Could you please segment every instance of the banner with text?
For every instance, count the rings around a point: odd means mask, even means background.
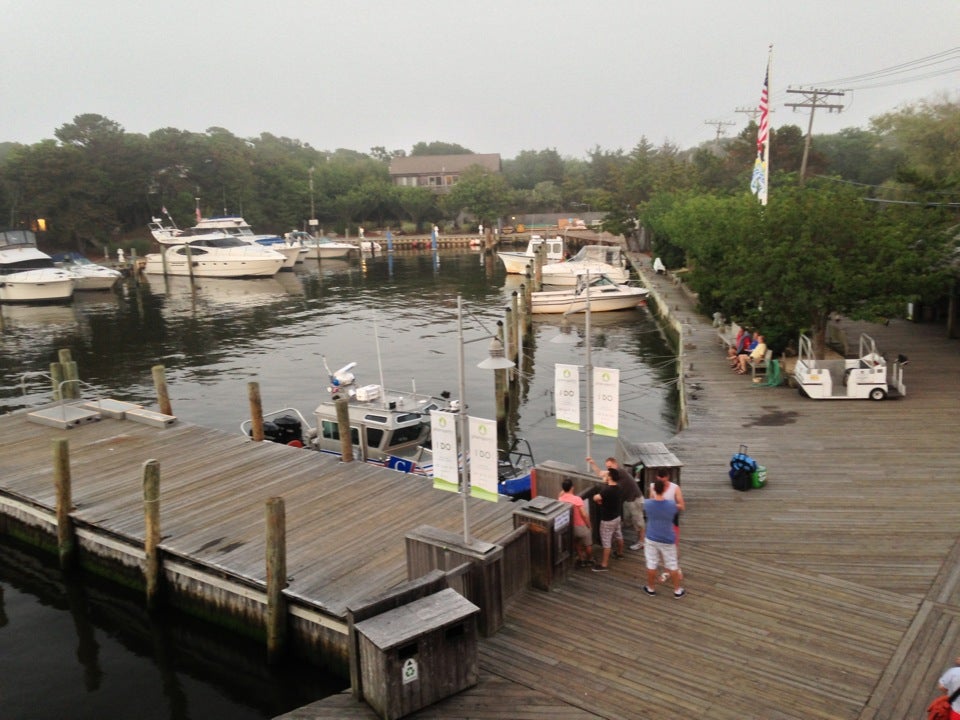
[[[470,491],[472,496],[496,502],[498,485],[498,461],[497,428],[496,421],[469,416],[470,481],[471,485]]]
[[[555,412],[557,420],[557,427],[565,429],[580,430],[579,365],[555,364]]]
[[[619,395],[619,370],[610,368],[594,368],[593,379],[593,434],[613,437],[618,437]]]
[[[459,491],[459,471],[456,415],[452,413],[434,410],[431,414],[431,438],[433,461],[434,488],[455,492]]]

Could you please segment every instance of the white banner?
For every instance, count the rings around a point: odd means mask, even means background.
[[[619,370],[610,368],[594,368],[593,381],[593,432],[597,435],[613,437],[618,437],[619,395]]]
[[[557,420],[557,427],[566,429],[580,430],[579,365],[555,364],[555,412]]]
[[[471,492],[472,496],[497,502],[498,474],[497,426],[496,421],[468,416],[469,426],[470,474]]]
[[[457,415],[453,413],[434,410],[431,414],[431,437],[433,465],[434,488],[457,492],[459,489],[459,473],[457,431]]]

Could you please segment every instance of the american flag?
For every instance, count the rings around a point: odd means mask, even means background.
[[[763,149],[768,140],[769,130],[769,61],[766,72],[758,109],[760,113],[757,138],[757,149],[758,155],[763,153]]]

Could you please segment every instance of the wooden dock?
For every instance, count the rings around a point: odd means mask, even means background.
[[[906,398],[888,401],[812,401],[787,388],[756,387],[729,369],[710,322],[697,315],[683,287],[649,271],[649,260],[640,260],[644,276],[683,327],[690,426],[668,445],[685,464],[682,479],[687,507],[681,531],[681,562],[689,595],[678,602],[661,589],[656,598],[641,593],[641,553],[630,553],[606,575],[577,570],[557,591],[526,591],[509,609],[503,629],[480,642],[480,685],[411,716],[415,718],[651,718],[900,720],[921,717],[936,692],[936,680],[960,650],[960,341],[945,339],[943,327],[892,321],[888,326],[844,325],[851,339],[868,330],[885,354],[908,354]],[[740,442],[768,469],[768,487],[739,494],[731,488],[726,472]],[[290,719],[374,718],[373,712],[343,693],[282,717]]]
[[[787,388],[757,387],[729,370],[711,324],[693,312],[690,298],[669,278],[645,273],[648,282],[682,326],[690,424],[668,446],[685,463],[682,479],[688,508],[682,524],[681,559],[689,595],[678,602],[662,589],[656,598],[641,594],[641,553],[629,553],[605,575],[578,570],[553,592],[524,591],[509,605],[502,630],[480,641],[480,684],[415,714],[413,718],[719,718],[895,720],[920,716],[935,692],[936,679],[960,651],[960,342],[943,337],[943,327],[894,321],[888,326],[845,325],[850,337],[867,328],[885,354],[908,354],[907,397],[893,401],[812,401]],[[110,418],[64,431],[28,422],[23,413],[0,417],[0,532],[15,519],[48,529],[54,518],[51,443],[68,437],[80,545],[104,544],[140,563],[144,530],[141,467],[151,457],[161,463],[162,553],[186,582],[218,583],[258,604],[263,601],[265,502],[283,496],[287,511],[289,586],[285,593],[295,615],[325,627],[324,643],[342,634],[345,607],[406,580],[404,535],[422,523],[456,532],[461,528],[460,496],[433,490],[429,481],[310,453],[179,422],[162,428]],[[730,456],[742,442],[768,470],[768,487],[743,493],[732,490],[726,474]],[[492,542],[512,529],[512,505],[470,501],[472,534]],[[372,711],[345,692],[287,714],[284,718],[373,718]]]

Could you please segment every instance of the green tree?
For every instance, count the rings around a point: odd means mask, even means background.
[[[509,209],[511,202],[511,191],[504,177],[498,173],[493,173],[479,166],[471,166],[461,174],[460,179],[443,199],[443,203],[452,216],[462,210],[475,217],[478,222],[487,225],[494,223]]]
[[[718,310],[744,324],[754,325],[782,339],[804,329],[811,334],[815,353],[822,357],[829,315],[835,311],[854,319],[875,319],[900,313],[906,304],[934,288],[943,287],[945,260],[952,248],[943,232],[944,216],[910,207],[885,208],[864,201],[860,189],[814,179],[801,188],[794,185],[781,187],[765,209],[746,193],[731,197],[691,196],[677,200],[653,221],[660,231],[686,252],[692,287],[699,292],[704,311]]]
[[[432,190],[426,187],[415,187],[405,186],[398,188],[397,201],[400,208],[416,226],[416,232],[420,233],[423,220],[437,212],[437,196]]]
[[[410,155],[415,156],[438,155],[450,155],[473,154],[472,151],[458,144],[435,141],[428,143],[422,141],[415,144],[412,149]]]

